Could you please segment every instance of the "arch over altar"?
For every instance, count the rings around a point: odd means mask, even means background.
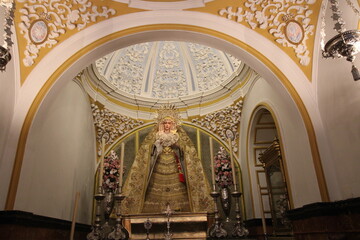
[[[124,174],[123,178],[125,184],[128,180],[130,171],[134,163],[134,161],[137,157],[144,160],[149,160],[149,156],[146,156],[146,152],[149,155],[154,138],[154,124],[144,124],[146,125],[136,128],[130,133],[116,140],[106,151],[107,155],[112,150],[116,152],[119,157],[121,154],[121,147],[123,143],[125,149],[124,158]],[[182,125],[181,134],[186,135],[185,138],[188,144],[187,149],[197,158],[201,159],[201,164],[203,168],[207,185],[211,186],[210,150],[209,139],[212,138],[214,147],[214,154],[222,147],[228,151],[228,146],[225,141],[222,141],[204,129],[184,121]],[[123,208],[126,214],[141,213],[141,201],[137,205],[132,207],[132,211],[128,207]],[[240,167],[237,161],[235,161],[236,174],[240,189],[242,189],[242,180]],[[193,212],[207,212],[206,206],[203,208],[199,206]],[[144,171],[148,164],[144,162],[145,165],[141,165]],[[143,151],[139,154],[136,154],[140,151]],[[211,202],[209,206],[213,206]],[[244,208],[243,203],[241,208]],[[145,145],[142,148],[141,145]]]

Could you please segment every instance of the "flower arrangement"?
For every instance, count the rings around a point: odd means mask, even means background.
[[[218,186],[222,188],[227,187],[233,184],[232,173],[231,163],[229,155],[227,153],[223,147],[220,147],[220,148],[216,155],[215,156],[214,160],[215,174],[215,180],[218,185]]]
[[[120,165],[119,158],[114,150],[111,150],[109,155],[104,157],[104,162],[103,183],[103,187],[105,191],[115,191],[119,186],[119,181],[120,171],[119,173]]]

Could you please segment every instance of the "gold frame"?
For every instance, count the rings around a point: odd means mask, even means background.
[[[29,38],[33,44],[38,45],[39,45],[45,42],[48,38],[50,30],[48,24],[46,20],[42,19],[36,19],[38,20],[34,20],[30,25],[28,33],[29,33]],[[39,22],[44,22],[46,27],[47,32],[46,35],[42,41],[38,42],[34,41],[34,40],[31,34],[32,33],[32,29],[35,24]]]
[[[285,37],[287,40],[288,41],[292,44],[297,45],[301,44],[305,36],[304,28],[303,27],[298,21],[294,20],[291,20],[287,21],[285,26],[284,29],[284,33]],[[289,39],[288,35],[287,34],[287,28],[289,24],[290,23],[296,23],[300,28],[302,33],[302,37],[300,41],[299,42],[295,42]]]

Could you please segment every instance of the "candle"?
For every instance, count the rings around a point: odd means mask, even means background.
[[[71,229],[70,236],[70,240],[73,240],[74,238],[75,227],[76,221],[77,211],[78,207],[78,203],[80,195],[80,194],[78,191],[76,194],[74,206],[73,213]]]
[[[228,140],[230,152],[230,157],[232,172],[233,178],[233,182],[235,190],[236,190],[236,186],[237,188],[236,183],[237,185],[236,176],[236,172],[234,163],[233,154],[231,139],[229,137]]]
[[[212,182],[213,186],[215,186],[215,179],[214,164],[213,150],[213,146],[212,137],[209,137],[210,153],[211,168]]]
[[[100,167],[99,178],[99,186],[102,186],[103,182],[103,177],[104,165],[105,149],[105,140],[106,139],[102,138],[101,151]]]
[[[260,200],[260,206],[261,212],[262,224],[264,236],[266,236],[267,233],[265,232],[267,231],[266,228],[266,223],[265,219],[264,210],[262,198],[260,185],[258,183],[258,192]]]
[[[120,165],[119,173],[120,173],[119,187],[121,188],[122,187],[123,175],[123,169],[124,155],[124,151],[125,145],[123,141],[121,144],[121,150]]]

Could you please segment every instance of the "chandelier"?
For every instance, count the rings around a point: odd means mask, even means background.
[[[3,7],[5,11],[4,12],[4,42],[0,47],[0,71],[4,71],[6,70],[6,66],[7,64],[11,59],[10,49],[13,44],[11,37],[12,32],[11,31],[11,27],[13,23],[14,18],[15,2],[12,0],[0,0],[0,7]]]
[[[355,56],[360,50],[360,30],[346,30],[344,21],[341,16],[341,12],[339,9],[339,4],[338,0],[330,0],[330,7],[332,11],[332,18],[335,22],[334,29],[339,33],[332,38],[324,45],[325,29],[325,10],[323,9],[321,36],[322,36],[321,41],[322,56],[325,58],[346,58],[346,60],[352,63],[352,67],[351,72],[355,81],[360,80],[360,76],[359,71],[354,64]],[[354,12],[359,16],[359,12],[350,0],[346,0],[347,4],[351,7]],[[323,2],[326,3],[326,1]]]

